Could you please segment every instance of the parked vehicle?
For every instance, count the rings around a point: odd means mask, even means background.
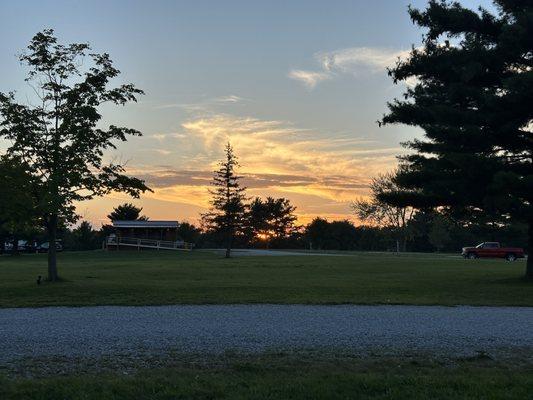
[[[524,258],[524,251],[522,248],[506,247],[501,247],[499,242],[484,242],[474,247],[462,247],[462,256],[468,259],[485,258],[504,258],[509,261],[514,261],[519,258]]]
[[[35,244],[32,242],[24,240],[18,240],[18,244],[17,249],[20,252],[35,252]],[[9,252],[13,251],[13,243],[14,242],[10,241],[4,243],[4,251]]]
[[[42,253],[47,253],[50,245],[49,242],[45,242],[37,246],[37,252]],[[63,251],[63,248],[61,243],[60,242],[56,242],[56,251],[59,252]]]

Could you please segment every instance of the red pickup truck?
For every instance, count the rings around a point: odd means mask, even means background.
[[[524,250],[521,248],[501,247],[499,242],[484,242],[474,247],[462,247],[462,253],[463,257],[470,259],[482,258],[504,258],[509,261],[514,261],[519,258],[524,258]]]

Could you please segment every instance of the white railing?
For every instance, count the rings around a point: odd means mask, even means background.
[[[189,251],[193,249],[193,244],[182,241],[168,241],[148,239],[133,238],[129,237],[124,237],[108,236],[106,239],[106,247],[113,246],[117,248],[121,246],[135,247],[139,249],[144,248],[160,249],[171,250],[184,250]]]

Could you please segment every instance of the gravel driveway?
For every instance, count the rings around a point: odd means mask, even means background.
[[[102,357],[145,354],[157,355],[170,352],[212,354],[220,354],[227,351],[250,353],[277,350],[289,351],[308,350],[342,351],[357,354],[373,354],[380,352],[387,354],[430,354],[450,356],[466,356],[482,352],[518,352],[532,359],[533,339],[533,308],[495,307],[386,306],[363,306],[351,305],[329,306],[299,305],[176,305],[178,306],[123,307],[108,306],[71,308],[59,307],[32,309],[0,309],[0,364],[23,358],[56,357]]]

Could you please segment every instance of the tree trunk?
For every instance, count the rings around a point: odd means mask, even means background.
[[[58,281],[57,264],[56,249],[57,233],[57,229],[58,219],[57,215],[51,215],[49,220],[48,227],[49,240],[48,257],[48,279],[50,282],[54,282]]]
[[[19,250],[18,244],[19,240],[17,236],[15,235],[12,242],[12,254],[13,256],[17,256],[20,255]]]
[[[227,237],[226,242],[226,249],[225,258],[230,258],[231,256],[231,250],[233,237],[233,233],[231,229],[228,229]]]
[[[529,221],[528,232],[528,253],[525,276],[527,280],[533,281],[533,259],[532,255],[533,247],[533,221]]]

